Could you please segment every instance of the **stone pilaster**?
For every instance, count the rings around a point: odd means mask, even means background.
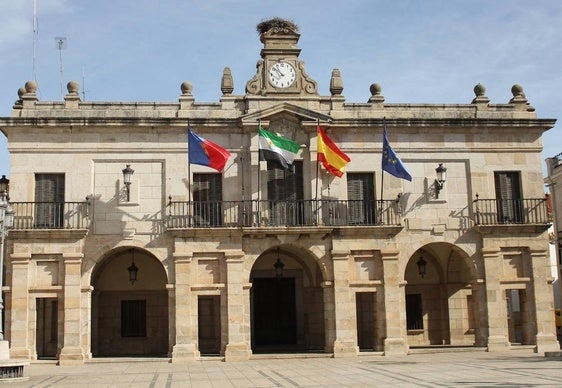
[[[91,323],[92,311],[92,295],[93,287],[89,286],[82,288],[81,314],[82,326],[81,334],[82,338],[82,343],[83,353],[86,359],[92,359],[91,344],[91,339],[92,327]]]
[[[64,321],[63,325],[64,329],[63,347],[59,355],[59,365],[68,365],[83,364],[85,358],[82,350],[81,321],[81,274],[82,254],[63,254],[64,266],[64,288],[63,293]]]
[[[333,354],[333,348],[336,337],[335,311],[334,292],[333,282],[327,281],[321,284],[323,292],[324,314],[325,338],[325,351]]]
[[[384,292],[385,323],[386,335],[384,342],[384,351],[385,355],[406,355],[408,352],[406,322],[405,297],[404,285],[401,281],[399,262],[399,252],[391,251],[393,252],[381,252],[381,256],[383,264]]]
[[[10,358],[25,359],[30,359],[35,356],[35,351],[32,352],[30,340],[29,313],[30,312],[28,287],[29,281],[29,267],[31,256],[27,254],[12,254],[10,258],[12,269],[11,294],[11,310],[10,341],[11,345],[10,354]]]
[[[532,267],[533,279],[532,283],[535,300],[536,322],[536,336],[537,352],[542,353],[552,351],[560,351],[560,345],[557,340],[555,322],[553,293],[552,284],[549,280],[552,275],[546,271],[550,269],[546,250],[530,250],[529,254]]]
[[[478,346],[483,347],[487,345],[487,340],[489,335],[488,326],[488,320],[486,296],[486,288],[483,279],[475,279],[472,283],[472,289],[473,311],[475,329],[475,345]]]
[[[501,287],[500,280],[502,259],[500,250],[490,249],[482,250],[483,259],[485,267],[486,310],[488,325],[488,337],[487,341],[488,347],[488,351],[492,352],[509,350],[509,337],[507,313],[507,308],[505,296],[505,292]]]
[[[190,305],[193,303],[192,298],[191,284],[192,254],[174,254],[175,278],[175,312],[174,316],[175,326],[175,342],[172,351],[172,363],[180,363],[196,361],[199,357],[199,353],[196,347],[193,312],[194,306]]]
[[[356,356],[359,351],[357,340],[356,309],[349,285],[349,257],[350,253],[347,251],[340,251],[332,250],[332,256],[334,271],[334,298],[335,332],[336,337],[334,342],[333,349],[334,357],[341,357]]]
[[[249,360],[251,354],[250,339],[250,328],[247,319],[249,307],[249,298],[244,297],[249,294],[244,288],[244,253],[238,253],[234,254],[228,253],[226,258],[227,272],[227,285],[228,341],[225,351],[225,362]]]

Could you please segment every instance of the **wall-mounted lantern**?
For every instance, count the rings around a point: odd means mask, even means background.
[[[418,273],[423,279],[426,273],[427,263],[424,259],[423,256],[420,256],[420,257],[416,263],[416,264],[418,268]]]
[[[444,163],[439,163],[438,166],[435,171],[436,171],[435,188],[435,197],[437,198],[439,197],[439,193],[443,188],[446,181],[447,169],[443,164]]]
[[[6,196],[9,200],[9,184],[10,180],[4,175],[2,175],[0,179],[0,193],[5,193]]]
[[[134,170],[130,167],[130,164],[127,164],[125,169],[122,170],[124,183],[126,187],[126,193],[127,197],[126,198],[128,203],[130,200],[130,187],[132,179],[132,175],[134,174]]]
[[[281,262],[280,257],[279,248],[277,248],[277,259],[274,265],[276,277],[279,278],[283,277],[283,272],[284,264]]]
[[[139,270],[135,263],[134,258],[134,250],[131,250],[132,263],[131,264],[128,268],[129,280],[133,286],[137,279],[137,275]]]

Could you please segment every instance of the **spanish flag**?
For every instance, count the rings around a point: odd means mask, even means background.
[[[347,155],[340,150],[337,146],[326,134],[322,128],[318,125],[318,135],[317,158],[322,164],[325,169],[331,174],[338,177],[341,177],[346,166],[351,160]]]

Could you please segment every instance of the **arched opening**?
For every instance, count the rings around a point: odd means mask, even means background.
[[[453,245],[446,243],[431,243],[417,250],[410,259],[405,269],[406,290],[406,321],[408,337],[408,343],[411,347],[420,346],[435,346],[439,345],[470,346],[475,344],[475,333],[478,321],[475,317],[475,303],[471,281],[472,277],[472,272],[466,260],[467,256],[463,251]]]
[[[168,295],[166,289],[167,277],[161,263],[151,254],[138,248],[127,248],[113,251],[97,265],[92,277],[93,292],[92,297],[92,356],[166,356],[168,352]]]
[[[315,260],[308,254],[290,246],[278,246],[270,249],[262,254],[253,265],[250,277],[252,285],[250,296],[251,300],[251,322],[252,352],[259,353],[303,352],[323,351],[325,343],[324,314],[324,303],[323,290],[321,286],[322,276],[320,269]]]

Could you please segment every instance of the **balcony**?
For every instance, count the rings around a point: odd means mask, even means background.
[[[169,201],[166,222],[167,229],[214,228],[233,228],[328,227],[401,227],[397,206],[395,200],[371,201],[337,200],[321,200],[279,201],[264,200],[191,202],[187,201]]]
[[[548,229],[551,221],[547,209],[546,198],[524,199],[480,199],[477,195],[477,199],[473,201],[476,226],[482,231],[490,233],[514,232],[541,232]]]
[[[15,212],[13,231],[24,230],[84,230],[89,228],[88,202],[10,202]]]

